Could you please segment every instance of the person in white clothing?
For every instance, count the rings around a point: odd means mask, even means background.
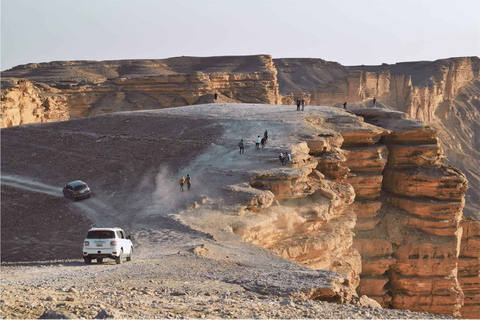
[[[260,143],[261,141],[260,136],[258,136],[255,141],[256,145],[255,144],[255,149],[258,150],[260,149]]]

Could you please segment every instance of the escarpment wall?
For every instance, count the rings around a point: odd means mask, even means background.
[[[275,104],[279,102],[277,71],[270,56],[266,55],[259,56],[198,58],[190,57],[175,58],[160,60],[140,60],[106,61],[99,62],[87,61],[54,62],[21,66],[2,72],[2,79],[26,78],[47,84],[57,89],[66,99],[66,104],[72,117],[81,117],[113,112],[152,109],[216,102],[234,102]]]
[[[27,80],[16,81],[14,85],[2,90],[1,95],[1,128],[31,123],[39,123],[61,121],[69,120],[68,110],[63,97],[59,94],[57,90],[45,86],[39,87]]]
[[[355,215],[345,209],[353,202],[354,196],[353,188],[348,184],[334,181],[327,178],[316,169],[320,164],[314,155],[338,148],[342,141],[341,136],[331,131],[332,137],[327,139],[317,138],[291,146],[293,161],[280,169],[266,172],[253,178],[251,184],[254,188],[271,191],[275,197],[276,205],[259,210],[257,214],[258,221],[252,221],[244,227],[233,230],[242,236],[245,241],[260,245],[271,250],[288,259],[297,261],[313,269],[326,269],[347,275],[346,285],[354,288],[358,285],[361,268],[360,256],[356,250],[352,248],[353,238],[352,230],[355,224]],[[352,298],[350,294],[336,301],[348,301]]]
[[[467,184],[466,178],[458,169],[441,163],[442,155],[438,145],[438,130],[415,120],[406,119],[404,113],[367,109],[353,111],[368,122],[392,132],[380,140],[379,149],[383,144],[388,150],[387,162],[383,171],[382,191],[379,198],[382,202],[372,209],[365,218],[365,204],[362,199],[356,200],[352,207],[359,217],[364,217],[367,221],[357,224],[355,231],[354,246],[362,256],[362,269],[361,280],[358,290],[360,294],[367,294],[385,306],[391,306],[395,308],[453,315],[457,317],[478,317],[478,291],[480,287],[478,283],[478,270],[480,266],[477,253],[472,249],[478,244],[476,230],[480,227],[480,223],[472,219],[462,221],[462,212]],[[358,161],[358,155],[352,152],[346,161]],[[368,173],[370,165],[366,164],[360,171],[363,175]],[[467,224],[469,229],[468,235],[464,234]],[[379,207],[379,213],[372,213]]]
[[[347,76],[319,85],[316,90],[311,90],[310,103],[317,105],[333,105],[345,102],[351,103],[358,103],[368,101],[367,106],[373,106],[373,97],[379,102],[393,107],[397,110],[405,112],[409,117],[427,122],[433,122],[435,118],[435,112],[442,102],[455,99],[460,89],[471,81],[479,77],[480,63],[478,57],[466,57],[462,58],[454,58],[432,62],[430,66],[406,66],[402,68],[400,64],[392,66],[366,67],[362,66],[354,67],[349,67],[349,72]],[[415,78],[421,79],[416,85],[414,82]]]
[[[430,125],[406,117],[405,113],[380,109],[360,109],[350,113],[306,119],[318,132],[310,138],[304,137],[292,151],[294,162],[282,168],[255,177],[250,184],[255,188],[272,192],[274,199],[267,208],[259,208],[256,212],[258,221],[236,230],[245,240],[273,250],[285,258],[295,260],[313,269],[327,269],[346,274],[350,284],[355,287],[359,296],[366,295],[386,307],[452,315],[456,317],[475,318],[478,310],[480,260],[478,252],[480,223],[472,218],[464,219],[462,211],[465,204],[465,193],[468,185],[465,175],[456,168],[442,163],[444,156],[438,144],[438,130]]]

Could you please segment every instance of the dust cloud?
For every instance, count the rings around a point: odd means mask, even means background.
[[[59,197],[63,197],[62,188],[56,187],[39,182],[28,178],[15,176],[5,175],[1,175],[1,184],[4,185],[29,191],[33,192],[42,193],[50,196]]]

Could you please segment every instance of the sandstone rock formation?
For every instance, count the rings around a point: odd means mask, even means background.
[[[475,307],[472,301],[479,287],[475,284],[475,272],[465,266],[463,285],[458,272],[462,267],[460,260],[462,244],[462,212],[467,184],[466,178],[458,169],[441,163],[442,156],[437,144],[438,131],[434,128],[417,121],[405,118],[405,114],[374,109],[354,110],[368,122],[391,131],[389,135],[382,139],[388,150],[388,159],[383,174],[383,178],[380,214],[370,219],[369,229],[360,223],[353,243],[362,255],[363,269],[359,292],[370,296],[384,305],[390,305],[396,308],[404,308],[460,316],[464,301],[469,301],[462,316],[471,318]],[[480,223],[471,219],[472,229]],[[469,292],[469,299],[465,300],[465,292]],[[467,249],[464,257],[470,257]],[[478,260],[474,262],[468,261],[478,266]],[[471,231],[468,237],[475,237]]]
[[[480,165],[480,155],[478,151],[480,131],[478,125],[480,117],[480,59],[476,57],[462,57],[426,62],[416,62],[398,63],[394,65],[340,67],[319,59],[316,64],[310,59],[279,59],[282,64],[291,66],[284,73],[279,67],[278,82],[285,85],[279,87],[283,103],[292,103],[295,97],[304,97],[310,105],[328,105],[341,107],[342,102],[347,101],[349,107],[372,107],[374,96],[377,102],[377,107],[393,109],[405,112],[411,118],[434,124],[441,130],[439,137],[449,163],[458,167],[465,173],[472,187],[467,194],[466,214],[480,219],[480,192],[480,180],[475,172]],[[297,80],[311,74],[320,75],[309,81]],[[287,85],[293,81],[298,84],[297,87]]]
[[[65,97],[71,118],[120,111],[153,109],[214,102],[214,93],[218,94],[216,102],[276,103],[291,104],[298,98],[304,98],[308,105],[321,105],[340,106],[346,99],[349,105],[372,107],[372,98],[377,97],[377,107],[394,109],[405,112],[412,118],[434,123],[442,130],[439,136],[448,160],[466,174],[472,187],[467,193],[466,214],[480,219],[480,179],[475,171],[480,165],[478,118],[480,101],[479,57],[452,58],[433,61],[397,63],[393,65],[383,64],[379,66],[346,66],[320,59],[273,59],[267,55],[252,56],[211,57],[207,58],[181,57],[157,60],[87,61],[63,61],[27,64],[2,72],[2,81],[23,78],[47,84],[58,89]]]
[[[480,225],[477,221],[470,217],[469,218],[461,220],[460,224],[463,229],[458,266],[458,280],[464,293],[464,304],[460,311],[463,318],[469,318],[474,319],[480,317]]]
[[[247,218],[242,226],[233,230],[245,240],[265,247],[288,259],[295,260],[314,269],[327,269],[346,274],[350,284],[357,289],[358,295],[365,295],[388,307],[474,318],[478,310],[479,277],[478,234],[480,223],[473,219],[462,221],[467,181],[464,174],[454,167],[441,163],[444,157],[438,144],[438,130],[427,124],[407,118],[405,113],[378,109],[360,109],[351,114],[324,114],[306,118],[316,132],[313,136],[301,138],[299,144],[290,146],[295,160],[287,169],[268,171],[254,177],[250,185],[260,190],[268,190],[269,201],[260,201],[269,205],[251,208],[255,213],[254,218]]]
[[[63,97],[55,90],[46,86],[38,86],[27,80],[19,80],[13,85],[2,91],[1,96],[1,127],[8,127],[30,123],[40,123],[47,122],[64,121],[69,119],[68,110]]]
[[[317,59],[275,59],[264,55],[250,57],[175,58],[162,60],[91,62],[86,61],[58,62],[20,66],[2,73],[3,78],[26,78],[49,84],[65,96],[70,116],[75,117],[120,111],[150,109],[214,102],[214,93],[219,95],[215,102],[282,103],[292,104],[299,97],[306,99],[308,105],[326,105],[337,106],[347,99],[349,107],[371,107],[373,97],[377,98],[377,109],[354,110],[356,115],[322,110],[321,115],[304,117],[310,128],[308,134],[295,133],[296,140],[283,148],[292,152],[295,161],[280,169],[252,173],[248,184],[230,186],[226,192],[242,194],[243,204],[236,208],[243,220],[233,230],[245,240],[265,247],[315,269],[330,269],[347,275],[347,283],[384,306],[472,317],[478,316],[479,290],[478,221],[462,218],[462,209],[468,215],[480,217],[479,140],[480,98],[479,59],[474,57],[392,65],[347,67]],[[466,196],[467,178],[471,187]],[[461,169],[443,164],[442,160]],[[385,111],[394,108],[403,112]],[[4,105],[2,96],[2,127]]]
[[[71,117],[80,117],[113,112],[162,108],[214,102],[214,93],[218,94],[216,102],[239,102],[275,104],[279,103],[278,86],[276,79],[277,72],[270,55],[245,57],[217,57],[205,58],[185,57],[160,60],[129,60],[96,62],[92,61],[74,61],[31,64],[16,67],[2,73],[2,79],[17,78],[25,78],[47,84],[57,89],[65,96]]]

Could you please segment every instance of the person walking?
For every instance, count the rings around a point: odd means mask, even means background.
[[[300,104],[300,99],[297,99],[297,103],[296,101],[297,107],[297,111],[300,111],[300,106],[301,102]]]
[[[258,150],[260,149],[260,143],[261,141],[260,136],[258,136],[255,141],[255,149]]]
[[[264,134],[265,142],[266,143],[268,139],[268,130],[265,130]]]
[[[301,111],[304,111],[305,105],[305,99],[302,99],[301,102]]]
[[[266,138],[264,136],[261,140],[261,145],[263,150],[266,142]]]
[[[191,178],[188,173],[187,176],[185,180],[185,181],[187,184],[187,190],[190,191],[191,185]]]
[[[344,110],[347,110],[347,101],[345,101],[343,105]]]
[[[244,152],[244,143],[242,138],[241,141],[239,143],[239,149],[240,147],[239,154],[245,153]]]
[[[182,191],[183,193],[184,189],[185,177],[183,176],[182,176],[179,181],[180,185],[180,191]]]
[[[283,153],[280,153],[279,155],[279,159],[282,164],[283,164],[284,158],[284,157]]]
[[[373,107],[377,106],[376,105],[376,97],[374,97],[373,100]]]

